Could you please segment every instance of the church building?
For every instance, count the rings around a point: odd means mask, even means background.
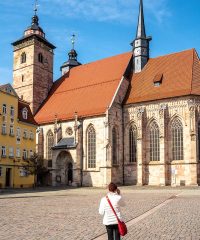
[[[136,36],[132,43],[132,51],[86,64],[82,64],[78,62],[76,51],[73,47],[69,54],[69,58],[61,67],[62,76],[53,83],[53,60],[55,46],[46,39],[44,31],[39,25],[39,20],[36,10],[32,20],[32,24],[24,32],[24,36],[13,43],[14,53],[13,86],[20,97],[29,102],[36,121],[39,125],[37,136],[37,153],[45,158],[51,173],[51,185],[56,186],[66,185],[81,186],[105,186],[112,181],[123,185],[200,185],[200,62],[196,50],[192,49],[155,58],[151,58],[149,48],[151,38],[146,35],[144,18],[143,1],[140,0],[138,23]]]

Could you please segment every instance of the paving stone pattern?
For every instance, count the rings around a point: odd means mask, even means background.
[[[0,240],[60,240],[64,239],[71,240],[91,240],[105,232],[105,228],[102,224],[102,219],[98,212],[99,203],[101,198],[105,195],[106,191],[101,189],[81,188],[83,189],[70,189],[57,191],[11,194],[4,194],[0,196],[0,214],[1,218],[0,225]],[[186,194],[182,189],[136,189],[129,187],[123,187],[122,192],[126,202],[126,206],[123,210],[124,219],[127,221],[139,216],[158,205],[172,196],[182,193],[179,197],[144,219],[129,227],[129,233],[123,240],[144,239],[150,239],[154,240],[159,239],[200,239],[200,190],[186,190]]]

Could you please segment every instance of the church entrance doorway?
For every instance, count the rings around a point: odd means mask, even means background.
[[[56,162],[56,181],[57,185],[71,185],[73,181],[73,163],[72,158],[70,153],[65,151],[61,151],[57,157]]]
[[[73,166],[71,162],[68,164],[68,184],[71,184],[73,181]]]

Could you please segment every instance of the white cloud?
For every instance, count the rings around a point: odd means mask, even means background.
[[[63,16],[70,18],[80,18],[89,20],[94,21],[113,21],[128,22],[126,21],[132,22],[137,20],[137,13],[138,15],[139,0],[40,0],[40,7],[42,12],[48,15],[53,15],[58,17]],[[157,21],[158,23],[162,22],[164,18],[169,16],[169,11],[167,5],[168,0],[144,0],[145,14],[154,18],[154,21]]]

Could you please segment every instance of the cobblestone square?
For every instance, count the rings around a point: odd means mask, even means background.
[[[0,227],[0,240],[34,240],[38,239],[45,240],[60,240],[64,239],[71,240],[79,240],[106,239],[104,226],[102,224],[102,219],[98,212],[98,208],[100,200],[106,193],[105,189],[80,188],[78,189],[70,189],[46,191],[35,191],[4,194],[0,194],[0,214],[1,218]],[[150,239],[154,240],[161,239],[185,239],[200,240],[200,188],[189,189],[185,188],[152,188],[122,187],[121,190],[127,206],[123,210],[124,221],[128,222],[128,235],[122,239],[128,240],[139,239]]]

